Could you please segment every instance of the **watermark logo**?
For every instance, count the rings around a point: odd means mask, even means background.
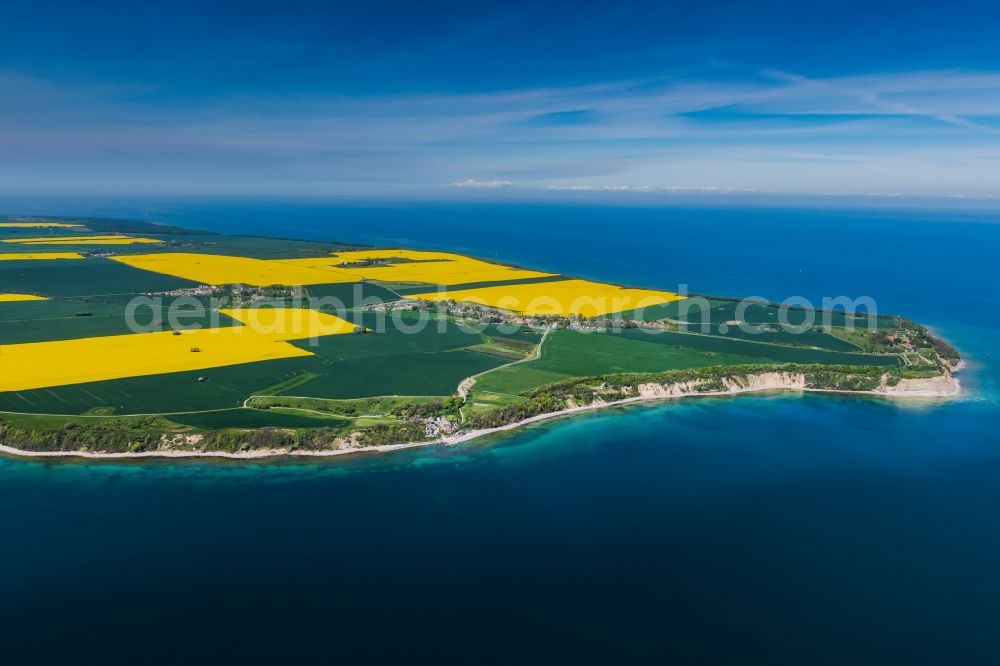
[[[444,290],[414,298],[384,298],[366,291],[364,283],[356,283],[340,297],[329,295],[311,296],[301,288],[209,287],[135,296],[125,307],[126,324],[133,333],[171,332],[175,334],[207,329],[232,329],[236,333],[255,334],[317,345],[324,336],[335,333],[378,334],[390,332],[405,335],[445,334],[454,327],[467,334],[491,332],[506,336],[528,327],[540,329],[558,327],[588,333],[631,328],[653,336],[663,332],[773,339],[775,333],[799,335],[836,328],[850,332],[860,327],[874,332],[879,327],[877,302],[869,296],[824,297],[818,304],[802,296],[792,296],[778,303],[759,297],[736,299],[690,294],[686,285],[679,284],[674,301],[660,296],[605,296],[585,294],[569,298],[557,289],[547,292],[546,283],[534,283],[530,297],[508,294],[491,301],[474,293],[457,299]]]

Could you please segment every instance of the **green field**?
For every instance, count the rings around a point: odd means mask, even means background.
[[[72,414],[81,414],[96,407],[106,407],[118,414],[183,412],[239,406],[255,391],[291,378],[308,370],[309,358],[258,362],[204,370],[94,382],[26,391],[0,393],[0,411]],[[207,381],[199,381],[199,377],[205,377]]]
[[[320,376],[294,389],[296,395],[323,398],[345,398],[389,395],[444,396],[454,393],[459,383],[466,377],[511,362],[507,359],[472,351],[458,350],[432,353],[412,353],[377,356],[349,361],[322,362]]]
[[[322,285],[311,285],[305,288],[307,297],[321,299],[328,299],[333,302],[330,309],[338,310],[341,304],[347,308],[357,307],[367,303],[378,302],[390,302],[399,300],[399,295],[377,284],[369,282],[360,282],[358,283],[342,283]],[[320,303],[321,310],[327,303]]]
[[[96,296],[114,294],[130,294],[172,290],[197,286],[197,283],[166,275],[145,271],[103,258],[91,257],[79,260],[27,261],[0,261],[0,283],[4,292],[40,294],[46,296]]]
[[[476,390],[510,394],[516,394],[538,386],[572,377],[581,377],[620,372],[651,372],[718,365],[732,365],[762,363],[796,363],[894,366],[899,364],[899,357],[856,354],[757,343],[709,336],[631,329],[614,333],[583,333],[566,330],[553,332],[549,337],[538,360],[519,364],[487,374],[477,381]]]
[[[78,297],[53,299],[45,301],[0,302],[0,344],[48,341],[145,332],[148,326],[155,326],[155,330],[172,330],[170,315],[171,298],[153,302],[134,310],[134,322],[144,328],[133,332],[126,315],[128,297]],[[182,328],[195,326],[206,327],[213,321],[207,298],[199,298],[203,308],[200,314],[187,305],[175,309],[175,322]],[[215,313],[220,325],[229,325],[233,322],[228,316]]]
[[[307,349],[326,361],[351,361],[359,359],[411,353],[432,353],[466,348],[485,343],[485,337],[480,333],[466,331],[451,321],[421,321],[418,317],[396,313],[392,316],[383,316],[378,313],[350,313],[347,319],[352,322],[369,328],[373,333],[366,335],[345,335],[319,338],[317,346],[312,346],[306,341],[295,343],[301,347]]]

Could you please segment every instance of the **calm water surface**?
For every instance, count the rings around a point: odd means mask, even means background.
[[[963,216],[747,209],[663,209],[509,205],[375,206],[125,202],[84,211],[136,215],[192,226],[462,250],[587,277],[671,288],[683,281],[699,292],[768,296],[873,295],[884,311],[901,312],[934,325],[972,359],[967,400],[901,406],[870,399],[780,396],[703,399],[605,412],[543,425],[488,441],[317,464],[164,462],[139,464],[39,463],[0,459],[0,634],[9,663],[81,661],[110,654],[147,664],[216,659],[427,661],[459,658],[480,663],[547,660],[560,663],[765,661],[769,663],[995,663],[1000,655],[1000,395],[994,345],[1000,290],[993,268],[1000,245],[1000,226]]]

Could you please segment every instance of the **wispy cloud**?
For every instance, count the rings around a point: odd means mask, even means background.
[[[676,79],[609,81],[587,85],[463,94],[371,96],[315,95],[279,98],[219,96],[171,106],[143,89],[60,83],[0,71],[0,153],[17,157],[0,163],[0,189],[59,183],[81,187],[294,192],[410,191],[451,185],[471,189],[524,188],[606,191],[712,192],[767,191],[864,193],[871,191],[974,196],[1000,194],[994,171],[1000,155],[1000,72],[926,71],[820,78],[773,70],[739,80]]]
[[[737,194],[760,193],[760,190],[745,188],[735,188],[712,186],[684,186],[668,185],[662,186],[640,185],[590,184],[560,184],[556,185],[549,185],[545,189],[555,191],[584,192],[637,192],[646,193],[687,194],[722,195]]]
[[[486,181],[471,179],[465,179],[465,180],[454,182],[453,186],[461,188],[486,189],[497,189],[510,187],[514,185],[513,181],[495,179]]]
[[[595,184],[560,184],[558,185],[549,185],[545,189],[557,191],[592,192],[648,192],[654,189],[647,185],[617,185]]]
[[[770,69],[768,74],[777,80],[787,82],[809,92],[814,99],[826,94],[842,99],[856,99],[875,114],[931,117],[946,123],[994,133],[997,129],[983,125],[955,113],[964,108],[964,115],[983,115],[986,110],[977,104],[964,105],[964,100],[948,99],[947,104],[952,111],[943,113],[937,109],[942,96],[950,96],[956,93],[963,95],[985,90],[993,97],[997,93],[1000,80],[993,76],[967,76],[959,74],[948,76],[896,77],[890,81],[873,79],[869,77],[856,77],[826,81],[806,78],[800,75]]]

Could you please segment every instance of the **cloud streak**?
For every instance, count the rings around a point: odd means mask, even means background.
[[[514,185],[513,181],[495,179],[485,181],[470,179],[454,182],[453,186],[461,188],[486,189],[494,189],[507,188]]]
[[[572,184],[546,186],[546,190],[557,191],[582,192],[627,192],[660,193],[679,195],[722,195],[739,194],[762,193],[758,190],[745,188],[734,188],[711,186],[684,186],[668,185],[662,186],[640,185]]]
[[[170,106],[140,87],[67,84],[0,71],[0,153],[7,157],[0,166],[0,188],[49,187],[194,191],[301,193],[360,193],[441,188],[442,183],[467,190],[546,189],[609,191],[741,191],[866,193],[873,190],[948,196],[1000,195],[993,173],[1000,158],[1000,72],[926,71],[818,78],[771,70],[738,80],[658,79],[607,81],[571,87],[547,87],[468,94],[380,95],[219,96]]]

